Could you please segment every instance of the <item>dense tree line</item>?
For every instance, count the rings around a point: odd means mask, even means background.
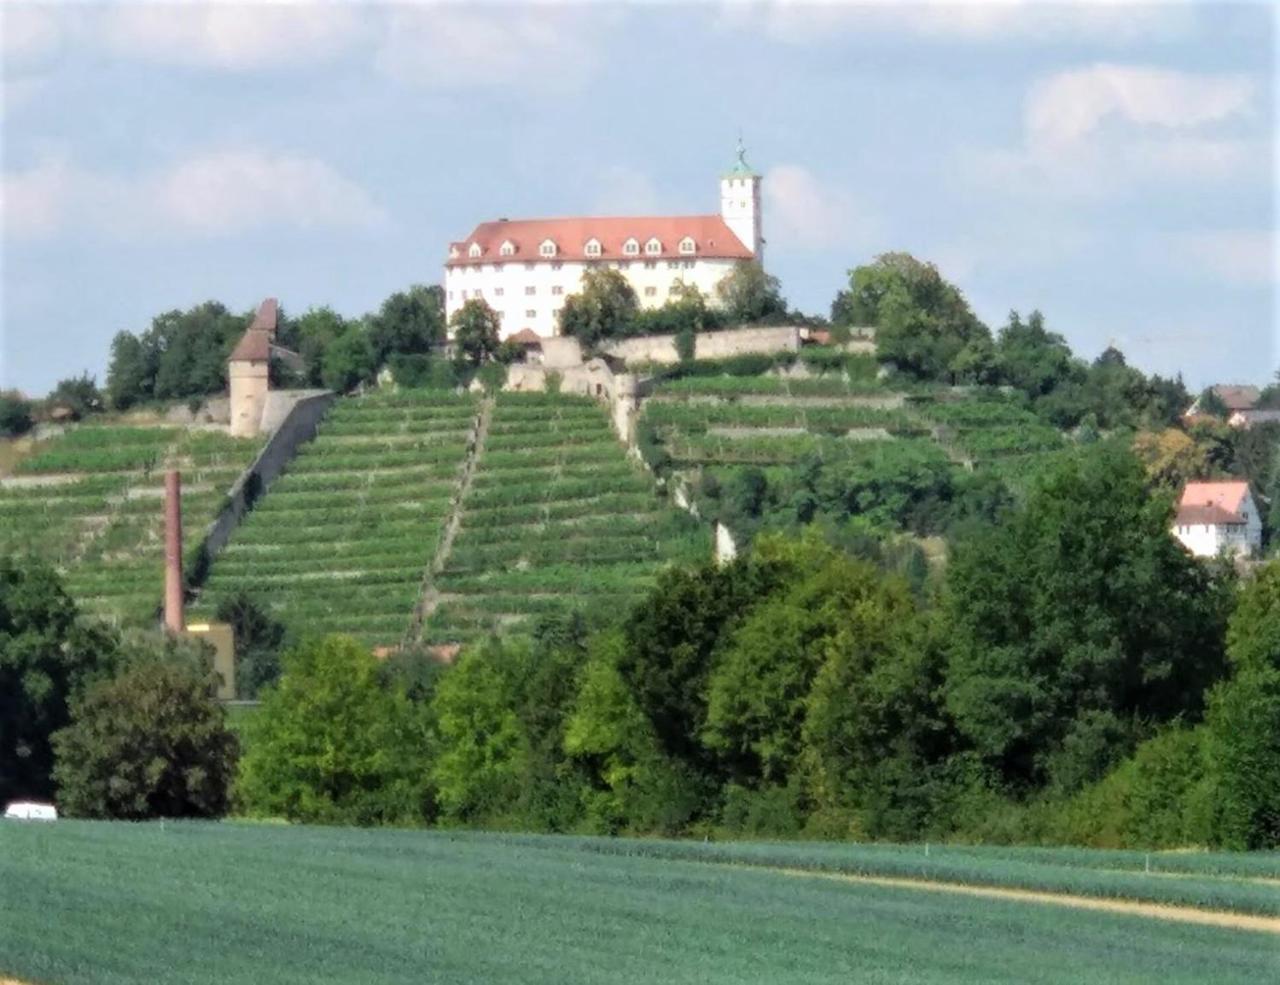
[[[1141,464],[1120,444],[1106,442],[1062,462],[998,525],[975,525],[945,572],[914,586],[884,558],[864,559],[825,542],[815,527],[799,538],[762,537],[749,555],[727,565],[668,570],[650,596],[617,623],[599,614],[543,621],[531,636],[495,638],[466,649],[452,668],[408,652],[382,665],[354,644],[332,639],[302,646],[286,656],[280,685],[269,692],[240,777],[243,809],[301,820],[416,823],[596,832],[1055,841],[1134,846],[1192,843],[1251,848],[1280,842],[1275,779],[1280,766],[1280,568],[1273,564],[1241,588],[1230,570],[1187,556],[1168,535],[1169,500],[1151,495]]]

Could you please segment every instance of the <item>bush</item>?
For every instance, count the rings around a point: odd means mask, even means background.
[[[54,772],[62,811],[73,816],[108,819],[139,820],[157,817],[216,817],[225,813],[237,756],[237,741],[226,725],[223,710],[213,696],[214,681],[208,672],[170,659],[148,659],[133,664],[117,678],[94,685],[72,706],[72,724],[54,735],[56,762]]]
[[[0,392],[0,437],[17,437],[30,431],[34,425],[33,404],[15,391]]]

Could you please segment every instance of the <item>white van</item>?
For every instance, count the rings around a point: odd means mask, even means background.
[[[9,804],[4,814],[5,819],[48,821],[54,821],[58,817],[56,809],[52,804],[34,802],[18,801]]]

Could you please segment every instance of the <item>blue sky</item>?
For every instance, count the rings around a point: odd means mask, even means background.
[[[0,384],[42,394],[60,377],[85,370],[104,378],[110,338],[120,329],[145,330],[153,314],[213,297],[242,310],[273,294],[292,312],[323,303],[355,316],[411,282],[438,282],[446,245],[486,218],[585,214],[711,212],[739,130],[764,181],[767,263],[796,307],[824,313],[852,267],[896,248],[936,262],[994,330],[1010,310],[1039,308],[1080,354],[1092,357],[1113,340],[1142,369],[1207,381],[1267,381],[1277,368],[1280,336],[1276,315],[1274,14],[1268,5],[1090,3],[1062,6],[1004,0],[985,4],[399,5],[0,4],[3,45],[3,342]]]

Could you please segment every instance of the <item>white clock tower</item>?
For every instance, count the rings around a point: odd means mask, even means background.
[[[757,262],[763,263],[763,249],[761,195],[761,177],[751,169],[745,160],[745,150],[739,138],[736,163],[720,179],[721,203],[721,215],[726,224],[746,247],[751,250]]]

